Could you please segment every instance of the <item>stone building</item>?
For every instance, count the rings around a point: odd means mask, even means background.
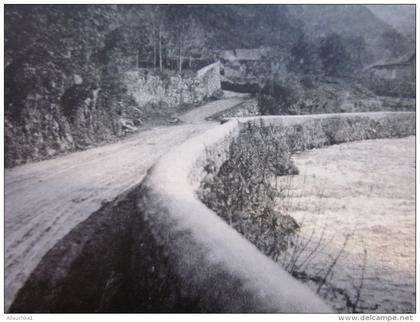
[[[388,63],[375,65],[369,68],[369,71],[374,75],[380,78],[392,80],[414,80],[415,76],[416,54],[414,53],[410,55],[402,58],[401,58],[395,62]]]
[[[219,56],[221,64],[222,84],[222,88],[229,90],[232,90],[240,92],[253,92],[258,91],[260,84],[260,75],[263,75],[269,67],[269,62],[266,58],[269,50],[266,48],[260,47],[262,48],[244,49],[239,49],[227,50],[220,52]]]
[[[252,61],[259,61],[263,59],[265,54],[266,50],[262,48],[258,48],[254,49],[236,49],[223,51],[221,56],[221,60],[225,62],[231,62],[229,63],[237,62],[242,63]]]

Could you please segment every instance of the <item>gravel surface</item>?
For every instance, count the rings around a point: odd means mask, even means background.
[[[190,111],[179,117],[179,119],[185,123],[196,123],[200,121],[204,120],[209,116],[227,109],[227,104],[231,108],[243,102],[245,100],[240,97],[235,97],[230,94],[223,100],[223,104],[219,103],[222,101],[215,101],[207,104],[199,108]]]
[[[158,127],[135,134],[120,142],[74,153],[55,159],[22,165],[5,171],[5,306],[7,310],[16,294],[30,274],[46,253],[50,249],[79,223],[86,219],[104,203],[112,200],[117,196],[140,182],[157,159],[171,148],[194,136],[218,125],[218,123],[205,121],[206,117],[221,110],[230,108],[244,100],[239,97],[211,102],[191,111],[180,117],[186,124]]]

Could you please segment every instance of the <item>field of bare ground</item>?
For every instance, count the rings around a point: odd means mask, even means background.
[[[281,203],[279,211],[286,211],[302,224],[302,240],[310,240],[305,252],[310,253],[321,240],[318,254],[303,268],[310,274],[315,274],[325,268],[340,251],[348,234],[348,242],[334,269],[331,283],[347,292],[354,299],[357,295],[357,289],[361,289],[358,311],[389,313],[407,313],[415,311],[415,136],[405,138],[372,140],[342,144],[304,152],[293,157],[293,161],[299,170],[300,175],[279,177],[282,187],[288,190]],[[345,300],[330,293],[327,300],[334,308],[346,313]],[[315,291],[318,286],[312,285]]]

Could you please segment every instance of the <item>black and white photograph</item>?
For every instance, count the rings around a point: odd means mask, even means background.
[[[106,318],[139,321],[154,313],[253,313],[256,320],[270,316],[277,321],[293,317],[308,320],[324,317],[325,321],[362,320],[412,321],[416,313],[416,2],[357,4],[218,3],[35,3],[6,1],[3,5],[3,144],[4,148],[3,195],[3,319],[14,320],[57,321],[62,317],[82,321],[101,321]]]

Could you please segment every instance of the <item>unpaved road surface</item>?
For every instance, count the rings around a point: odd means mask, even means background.
[[[363,264],[366,250],[366,264],[359,305],[365,312],[396,313],[406,313],[415,312],[415,136],[408,138],[372,140],[342,144],[305,152],[297,155],[293,159],[299,170],[299,175],[280,178],[289,193],[282,206],[302,224],[302,235],[308,239],[314,231],[307,253],[313,249],[324,231],[321,252],[306,269],[309,273],[314,273],[329,265],[342,247],[346,234],[350,234],[348,243],[334,270],[333,283],[346,290],[355,299],[355,289],[351,284],[360,285]],[[333,297],[329,301],[337,308],[342,307],[343,301]]]
[[[212,115],[220,112],[226,110],[226,106],[223,104],[206,104],[198,109],[194,109],[187,113],[179,117],[184,123],[193,124],[203,120]],[[237,93],[229,91],[224,91],[224,97],[228,100],[236,100],[238,103],[244,101],[239,99],[244,99],[249,98],[249,94]],[[236,105],[235,103],[230,106]]]
[[[5,306],[7,310],[17,292],[48,250],[78,224],[87,218],[105,202],[110,201],[131,187],[140,183],[148,170],[162,154],[190,137],[219,125],[216,123],[206,122],[205,118],[221,110],[230,108],[242,102],[245,97],[228,94],[227,99],[211,102],[193,110],[180,117],[184,124],[167,127],[163,126],[141,132],[121,142],[70,154],[60,158],[28,164],[5,171]]]

